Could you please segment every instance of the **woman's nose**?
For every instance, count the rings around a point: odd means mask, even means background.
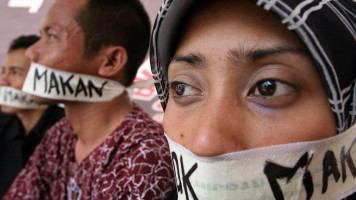
[[[231,102],[226,103],[226,101],[218,103],[219,99],[213,98],[200,107],[197,111],[197,119],[194,132],[194,135],[192,139],[191,146],[189,147],[192,152],[199,156],[207,157],[221,155],[221,154],[239,151],[244,149],[243,134],[240,133],[243,131],[243,120],[239,120],[242,115],[235,111],[238,109],[235,104]]]

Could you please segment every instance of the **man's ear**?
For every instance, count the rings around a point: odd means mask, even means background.
[[[109,46],[104,49],[104,60],[101,65],[98,72],[99,76],[110,77],[116,76],[120,73],[119,72],[123,70],[126,64],[128,59],[128,55],[126,50],[124,47],[120,46]]]

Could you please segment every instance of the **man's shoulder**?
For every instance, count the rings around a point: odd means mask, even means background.
[[[148,140],[156,140],[161,141],[164,136],[164,131],[162,125],[156,121],[152,119],[150,115],[145,112],[140,106],[136,105],[135,105],[122,124],[117,130],[122,132],[125,137],[126,142],[134,143],[132,144],[135,145],[138,143],[143,143]]]
[[[128,115],[126,116],[125,120],[121,123],[110,137],[112,141],[121,141],[114,145],[119,145],[120,152],[126,152],[131,151],[134,149],[139,149],[143,146],[151,146],[149,147],[166,145],[166,142],[162,125],[151,118],[148,114],[144,112],[142,108],[135,104],[135,105]]]
[[[49,131],[53,129],[54,130],[62,130],[71,129],[71,125],[69,121],[66,117],[63,117],[54,124]]]
[[[62,142],[61,141],[65,142],[64,138],[68,138],[67,139],[74,137],[72,136],[75,136],[74,130],[72,128],[71,124],[67,118],[65,117],[63,117],[63,118],[56,122],[52,127],[48,129],[45,135],[45,140],[50,142],[51,144],[53,141],[54,140],[58,140],[58,142]]]
[[[122,124],[133,128],[132,131],[142,131],[149,132],[153,131],[154,132],[163,133],[163,128],[161,124],[153,119],[152,118],[149,114],[144,111],[139,105],[135,103],[134,106],[130,112],[126,117]]]

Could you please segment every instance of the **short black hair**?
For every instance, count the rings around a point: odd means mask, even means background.
[[[77,22],[83,30],[84,36],[84,41],[85,55],[90,56],[98,52],[103,47],[114,45],[119,45],[124,47],[128,54],[128,60],[124,70],[126,77],[126,79],[123,84],[126,85],[130,85],[133,81],[139,67],[142,63],[147,53],[149,44],[150,34],[150,21],[147,13],[139,0],[88,0],[87,4],[79,10],[75,18]]]
[[[9,47],[8,49],[8,53],[10,53],[10,52],[21,48],[25,48],[26,49],[38,41],[40,37],[36,35],[23,35],[16,38],[11,42]]]

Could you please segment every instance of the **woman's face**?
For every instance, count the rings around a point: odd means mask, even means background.
[[[330,107],[320,79],[312,62],[294,35],[290,32],[274,17],[260,8],[248,2],[232,1],[208,6],[202,11],[198,12],[186,27],[168,70],[168,76],[170,87],[170,94],[164,118],[164,128],[169,137],[199,156],[214,156],[226,153],[273,145],[326,138],[336,134],[336,127]]]

